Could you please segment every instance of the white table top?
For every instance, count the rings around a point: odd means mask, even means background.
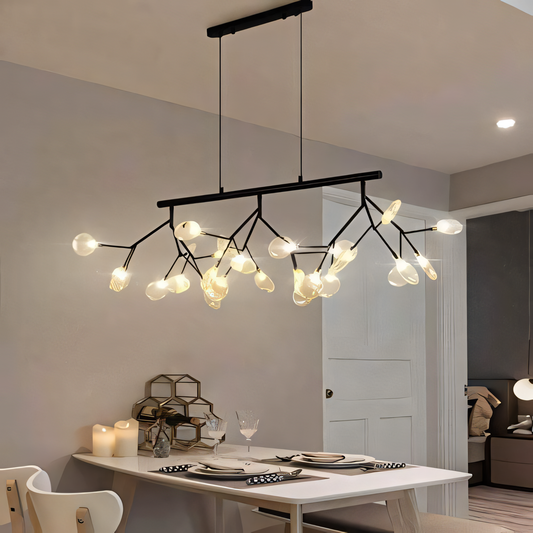
[[[327,479],[296,482],[276,483],[245,488],[226,487],[205,482],[201,478],[191,477],[175,477],[150,471],[157,470],[163,466],[191,463],[212,457],[212,451],[192,450],[188,452],[180,452],[173,450],[169,458],[160,459],[149,456],[125,457],[96,457],[91,454],[74,454],[75,458],[91,464],[152,482],[187,490],[256,497],[266,500],[294,504],[303,504],[370,495],[383,494],[403,490],[464,481],[470,479],[470,474],[462,472],[419,466],[353,475],[343,474],[341,469],[338,473],[325,472],[321,469],[312,467],[304,469],[303,473]],[[273,458],[277,455],[283,456],[299,453],[289,450],[256,447],[252,447],[250,456],[259,459]],[[242,457],[248,455],[246,446],[220,444],[219,454],[229,458]],[[283,470],[296,468],[296,464],[280,463]]]

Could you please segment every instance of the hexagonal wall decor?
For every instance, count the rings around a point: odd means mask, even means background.
[[[188,423],[179,424],[171,429],[170,439],[172,448],[186,451],[194,447],[208,449],[212,449],[215,445],[204,442],[204,440],[213,442],[212,438],[208,436],[205,427],[204,412],[213,413],[213,404],[201,396],[201,385],[200,381],[187,374],[160,374],[147,382],[145,386],[145,397],[134,404],[132,408],[132,417],[139,421],[139,429],[144,431],[144,442],[138,446],[140,450],[153,450],[153,441],[159,426],[154,411],[162,407],[168,408],[186,417],[194,417],[202,420],[200,425]]]

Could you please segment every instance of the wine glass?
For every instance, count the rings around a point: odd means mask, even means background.
[[[214,451],[214,456],[217,457],[218,455],[218,447],[220,440],[225,435],[227,427],[227,421],[223,420],[212,413],[203,413],[206,421],[206,426],[208,430],[208,435],[215,440]]]
[[[249,410],[240,410],[236,412],[238,420],[241,434],[246,437],[246,441],[251,441],[251,437],[254,435],[257,430],[259,420],[253,412]],[[250,453],[251,446],[249,443],[248,448],[248,453]]]

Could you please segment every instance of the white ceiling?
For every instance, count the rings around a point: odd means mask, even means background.
[[[304,15],[304,137],[448,173],[452,173],[533,153],[533,17],[499,0],[314,0],[314,9]],[[0,59],[69,76],[216,113],[218,109],[218,40],[206,38],[206,28],[290,2],[281,0],[15,0],[2,0],[0,7]],[[223,38],[223,114],[238,119],[298,134],[298,19],[294,17]],[[516,118],[516,127],[501,131],[494,125],[500,118]]]

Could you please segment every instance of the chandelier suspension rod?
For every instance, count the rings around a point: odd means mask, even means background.
[[[294,183],[294,182],[226,192],[181,198],[158,201],[156,206],[161,208],[202,203],[208,203],[223,200],[241,198],[260,195],[281,193],[313,188],[374,180],[382,178],[382,171],[371,171],[367,172],[317,179]]]

